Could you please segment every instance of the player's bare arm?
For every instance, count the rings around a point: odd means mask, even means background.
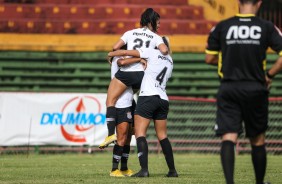
[[[274,78],[275,75],[279,73],[282,69],[282,56],[280,56],[275,63],[269,70],[267,73],[267,77],[271,79]]]
[[[164,44],[160,44],[158,47],[158,48],[163,55],[167,55],[169,52],[168,47],[163,43]]]
[[[137,58],[133,57],[135,58],[131,58],[119,59],[117,62],[117,64],[120,66],[124,66],[139,62],[142,63],[144,70],[146,69],[147,65],[147,61],[145,59],[141,58]]]
[[[219,57],[218,59],[218,54],[206,54],[205,61],[207,64],[214,65],[218,65],[218,61]]]
[[[117,62],[118,66],[124,66],[139,62],[141,61],[141,58],[138,58],[135,57],[131,58],[127,58],[119,59]]]
[[[138,63],[140,60],[140,55],[138,51],[136,50],[116,50],[118,51],[109,52],[107,58],[108,62],[111,63],[112,57],[119,56],[131,56],[139,58],[139,59]],[[138,62],[136,61],[134,62],[130,61],[133,63]]]
[[[124,41],[121,39],[119,40],[115,43],[113,47],[113,51],[118,50],[123,46],[125,45]]]
[[[270,89],[272,81],[272,80],[275,76],[277,74],[282,70],[282,56],[280,57],[279,57],[275,63],[269,70],[266,74],[265,79],[266,79],[266,83],[269,90]]]
[[[136,50],[118,50],[116,51],[110,52],[108,53],[108,57],[121,56],[127,56],[140,57],[140,53]]]

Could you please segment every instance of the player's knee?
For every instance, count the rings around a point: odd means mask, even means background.
[[[125,132],[124,134],[120,134],[117,139],[117,141],[118,145],[123,146],[125,145],[127,139],[127,135]]]
[[[118,138],[117,143],[119,146],[124,146],[125,144],[125,139],[119,139]]]
[[[167,134],[165,133],[157,133],[158,140],[162,140],[166,138],[167,138]]]
[[[265,144],[265,134],[263,134],[265,133],[261,134],[255,137],[250,138],[250,141],[251,145],[256,146],[261,146]]]

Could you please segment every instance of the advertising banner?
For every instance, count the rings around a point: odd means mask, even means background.
[[[106,94],[90,94],[68,93],[0,93],[0,145],[3,146],[28,145],[91,145],[89,146],[99,145],[107,135],[106,114],[106,107],[105,103],[106,99]]]

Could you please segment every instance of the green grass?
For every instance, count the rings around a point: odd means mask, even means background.
[[[85,184],[94,183],[160,183],[164,184],[169,183],[178,184],[182,183],[205,184],[221,183],[224,184],[224,180],[219,159],[219,155],[193,154],[175,154],[175,163],[179,174],[179,178],[165,178],[164,176],[167,172],[167,167],[163,155],[149,154],[149,162],[150,178],[113,178],[109,177],[109,172],[111,168],[111,152],[105,153],[83,154],[32,154],[28,156],[23,154],[6,155],[8,154],[1,155],[0,162],[0,184],[43,184],[48,183],[52,184],[63,183],[81,183]],[[236,183],[249,184],[254,183],[254,176],[250,154],[236,156],[235,177]],[[265,180],[274,183],[281,183],[282,175],[282,160],[281,156],[268,155],[268,166]],[[129,162],[129,167],[135,171],[139,171],[139,165],[136,153],[132,153]]]

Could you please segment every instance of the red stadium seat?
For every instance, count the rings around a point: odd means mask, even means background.
[[[45,21],[33,19],[15,19],[10,21],[4,20],[0,20],[0,28],[1,32],[7,32],[30,33],[43,33],[66,34],[121,34],[130,29],[136,28],[139,24],[138,19],[125,19],[115,20],[111,19],[81,20],[61,20]],[[164,20],[161,25],[160,34],[206,34],[211,28],[214,24],[213,22],[205,21],[190,21],[168,20],[170,21]]]
[[[147,6],[129,5],[117,5],[113,6],[109,5],[97,5],[93,6],[85,5],[30,5],[22,4],[24,5],[12,4],[8,4],[4,6],[2,4],[2,10],[0,10],[0,14],[1,18],[31,18],[52,19],[56,19],[60,18],[64,19],[66,18],[85,19],[100,18],[98,19],[107,18],[113,18],[117,19],[122,18],[139,18],[141,14]],[[180,19],[203,19],[203,11],[201,7],[187,6],[182,7],[168,6],[163,7],[157,6],[152,6],[160,15],[164,19],[169,19],[173,18]]]
[[[142,0],[0,0],[0,3],[23,3],[32,4],[86,4],[90,5],[107,4],[133,4],[144,5],[144,1]],[[168,0],[156,0],[152,1],[146,1],[146,5],[169,5],[173,3],[175,5],[187,5],[188,1],[186,0],[172,0],[174,1]]]
[[[161,25],[160,34],[207,34],[215,22],[205,20],[203,16],[203,8],[195,6],[188,5],[186,0],[177,0],[173,1],[167,0],[150,1],[144,6],[141,0],[68,0],[45,0],[37,1],[33,0],[27,1],[22,0],[15,1],[19,3],[3,3],[7,0],[0,0],[0,32],[36,33],[73,34],[120,34],[129,29],[135,28],[139,26],[139,20],[142,13],[149,5],[157,11],[161,17]]]

